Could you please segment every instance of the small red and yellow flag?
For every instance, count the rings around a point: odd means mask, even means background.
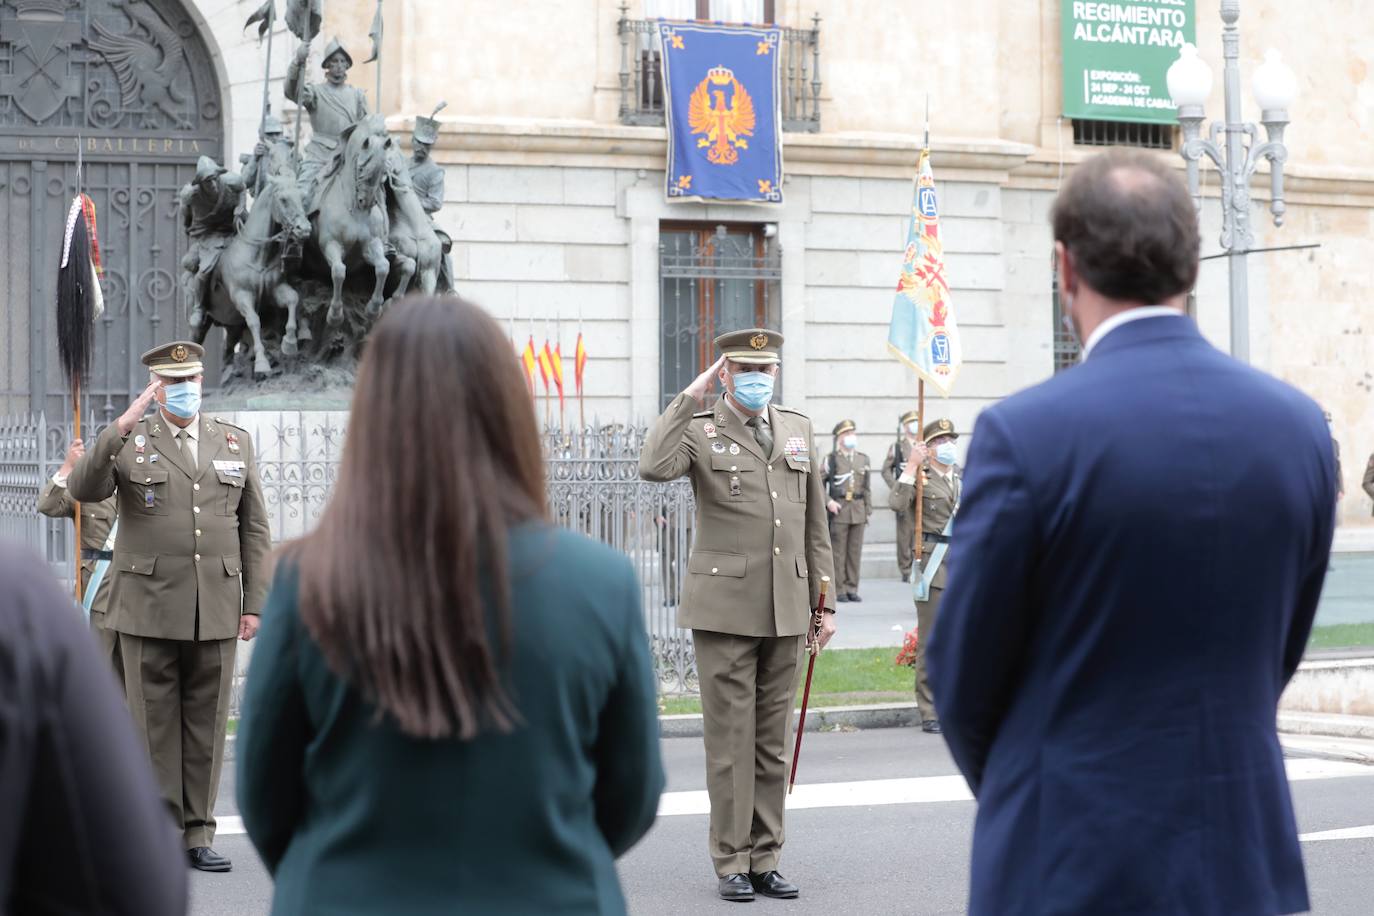
[[[577,395],[581,397],[583,393],[584,375],[588,355],[583,340],[583,334],[579,332],[575,346],[574,364],[575,372],[575,387]]]
[[[537,355],[539,370],[546,393],[547,394],[550,388],[551,364],[551,354],[547,339],[544,345]]]
[[[564,403],[564,379],[561,352],[561,342],[556,344],[549,356],[552,377],[559,394],[561,408]]]
[[[526,376],[528,386],[532,395],[535,393],[534,376],[536,365],[536,356],[534,340],[531,334],[522,353],[521,358]]]

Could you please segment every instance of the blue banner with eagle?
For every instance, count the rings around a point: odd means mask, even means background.
[[[660,22],[668,146],[666,189],[668,200],[721,200],[782,203],[782,163],[779,61],[781,30],[776,28]]]

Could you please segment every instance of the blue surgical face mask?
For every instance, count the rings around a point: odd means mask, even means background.
[[[916,436],[920,434],[919,425],[916,421],[907,422],[906,429],[909,435]]]
[[[956,446],[952,443],[947,442],[939,445],[936,449],[935,458],[941,463],[948,466],[955,464],[957,459],[957,451]]]
[[[749,411],[760,411],[768,405],[772,397],[774,386],[774,376],[769,373],[757,371],[737,373],[733,378],[733,396],[740,405]]]
[[[187,381],[165,387],[165,408],[172,414],[183,419],[190,419],[198,413],[201,403],[201,383],[192,381]]]
[[[841,443],[844,448],[851,450],[855,448],[857,440],[855,435],[851,434],[846,434],[841,439]]]

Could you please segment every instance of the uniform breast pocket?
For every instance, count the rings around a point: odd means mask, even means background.
[[[145,468],[141,466],[129,474],[129,484],[134,492],[133,500],[125,500],[125,504],[132,503],[134,511],[147,515],[167,515],[169,508],[169,493],[168,472],[160,468]]]
[[[224,498],[221,503],[220,515],[231,516],[236,515],[243,494],[245,482],[244,471],[240,470],[237,475],[232,472],[216,469],[216,476],[224,493]]]
[[[789,456],[785,459],[788,468],[786,490],[789,499],[795,502],[805,502],[807,498],[808,478],[811,471],[811,465],[809,461]]]
[[[742,455],[711,455],[712,476],[716,491],[725,502],[754,502],[758,500],[757,486],[757,466],[754,457]]]

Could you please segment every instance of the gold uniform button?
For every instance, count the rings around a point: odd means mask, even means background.
[[[194,533],[196,537],[198,537],[202,536],[202,532],[201,529],[196,529]]]
[[[731,472],[735,472],[739,469],[738,468],[737,466],[731,466],[731,469],[730,467]]]
[[[768,471],[771,472],[773,471],[773,466],[769,465],[771,466],[768,466]]]
[[[192,508],[194,513],[199,514],[201,510],[202,509],[198,506]]]
[[[775,555],[780,555],[781,552],[779,547],[775,547],[774,550]]]
[[[776,491],[772,491],[770,496],[774,499],[778,499],[778,495]]]
[[[151,477],[147,477],[145,481],[145,483],[151,483],[152,481]]]
[[[710,572],[714,575],[718,573],[718,569],[717,567],[713,567]]]
[[[193,558],[195,562],[199,562],[201,558],[201,554],[196,553]]]
[[[780,527],[781,527],[781,523],[782,524],[780,519],[775,519],[775,526]]]
[[[193,490],[198,491],[199,491],[201,487],[199,483],[194,483],[193,486]]]

